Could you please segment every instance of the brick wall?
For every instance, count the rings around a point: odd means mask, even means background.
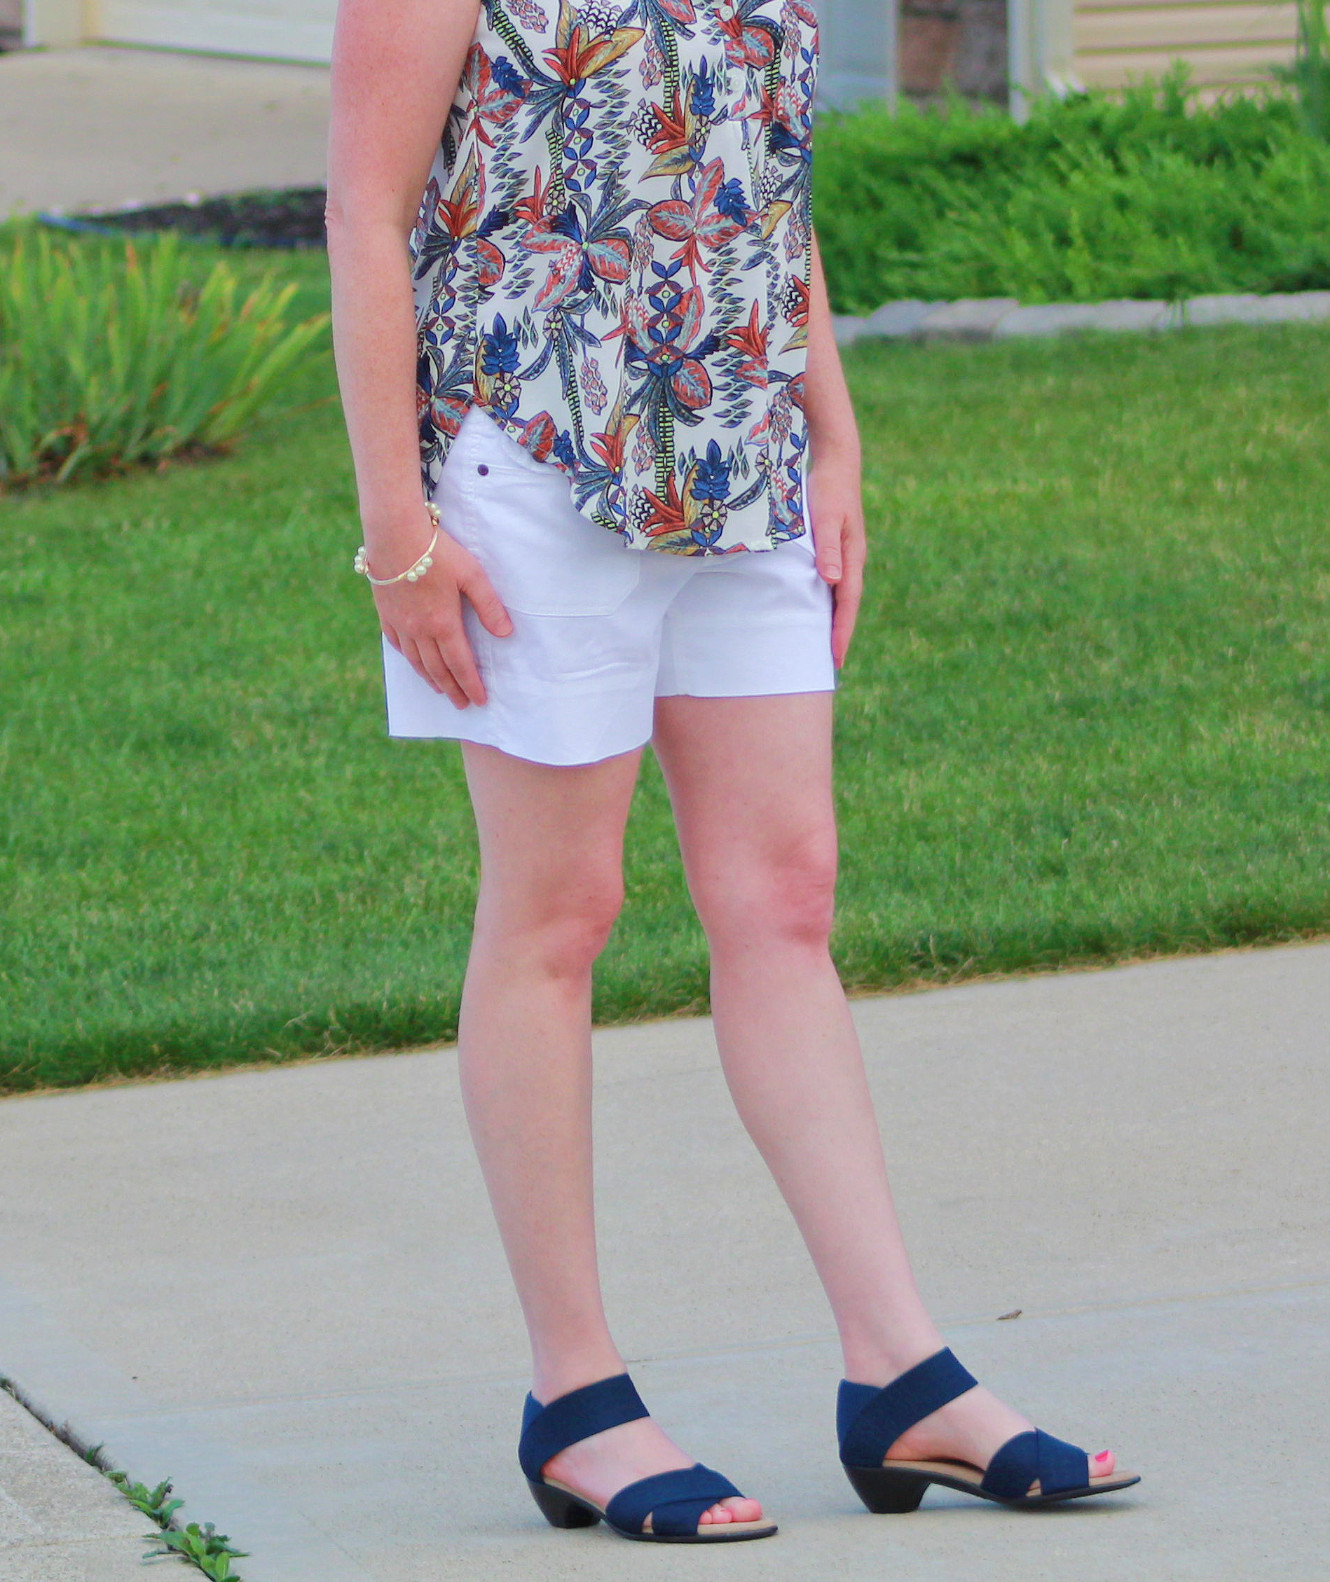
[[[900,90],[913,99],[926,101],[938,94],[948,80],[965,96],[1004,100],[1007,86],[1007,37],[1005,0],[901,0],[898,65]]]

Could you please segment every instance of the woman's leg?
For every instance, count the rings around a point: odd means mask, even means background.
[[[544,1402],[624,1369],[605,1320],[597,1267],[592,1194],[591,1111],[591,971],[622,903],[622,838],[640,759],[640,750],[588,765],[554,768],[467,743],[462,749],[480,842],[481,880],[459,1023],[459,1067],[467,1116],[530,1335],[536,1399]],[[594,1436],[553,1459],[549,1473],[602,1505],[631,1480],[693,1463],[648,1418]],[[713,1520],[756,1520],[761,1514],[756,1501],[729,1499],[707,1515]]]
[[[837,843],[832,793],[831,692],[706,699],[675,695],[657,699],[654,744],[671,795],[689,887],[711,951],[711,1007],[723,1069],[740,1114],[791,1209],[831,1302],[844,1350],[846,1378],[883,1385],[945,1344],[917,1290],[895,1212],[855,1028],[828,946],[834,908]],[[979,1387],[926,1420],[896,1443],[897,1456],[956,1456],[983,1465],[1006,1439],[1030,1426],[1026,1419]],[[1096,1476],[1112,1469],[1111,1456],[1091,1467]]]

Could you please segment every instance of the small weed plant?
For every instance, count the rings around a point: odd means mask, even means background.
[[[45,479],[58,484],[153,463],[184,453],[225,452],[276,396],[293,367],[326,331],[327,313],[292,323],[287,310],[297,286],[267,276],[245,292],[235,269],[166,233],[146,240],[111,242],[55,238],[25,224],[0,233],[0,489]]]
[[[142,1558],[150,1560],[173,1556],[185,1559],[213,1582],[241,1582],[231,1565],[231,1559],[245,1557],[247,1552],[233,1548],[227,1535],[217,1533],[213,1523],[189,1523],[183,1528],[174,1527],[171,1520],[184,1501],[170,1498],[173,1485],[168,1479],[151,1488],[132,1480],[123,1471],[107,1470],[105,1474],[135,1508],[154,1521],[158,1530],[145,1536],[154,1544]],[[100,1451],[98,1447],[86,1457],[95,1464]]]

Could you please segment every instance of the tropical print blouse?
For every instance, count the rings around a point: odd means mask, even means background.
[[[806,0],[587,0],[485,0],[411,239],[419,345],[418,405],[423,482],[432,495],[450,444],[470,404],[478,403],[532,455],[569,475],[574,505],[633,547],[696,555],[767,549],[806,532],[802,467],[808,437],[802,407],[811,260],[811,130],[818,55],[818,18]]]

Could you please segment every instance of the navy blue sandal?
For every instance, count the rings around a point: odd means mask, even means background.
[[[884,1460],[891,1445],[910,1428],[978,1383],[947,1348],[914,1366],[886,1387],[840,1382],[837,1413],[841,1460],[849,1480],[869,1510],[875,1513],[903,1513],[915,1510],[932,1482],[1009,1506],[1041,1506],[1119,1490],[1139,1482],[1139,1475],[1119,1471],[1092,1479],[1087,1452],[1036,1429],[1019,1433],[1000,1447],[984,1470],[962,1461]]]
[[[545,1465],[563,1450],[595,1433],[650,1415],[625,1372],[571,1392],[542,1407],[530,1393],[526,1398],[518,1455],[537,1505],[553,1527],[563,1528],[591,1527],[603,1519],[614,1532],[634,1540],[675,1543],[735,1541],[771,1536],[778,1529],[766,1521],[699,1524],[701,1515],[722,1498],[743,1496],[726,1478],[700,1464],[640,1479],[617,1492],[604,1509],[542,1473]],[[649,1516],[653,1526],[643,1530]]]

